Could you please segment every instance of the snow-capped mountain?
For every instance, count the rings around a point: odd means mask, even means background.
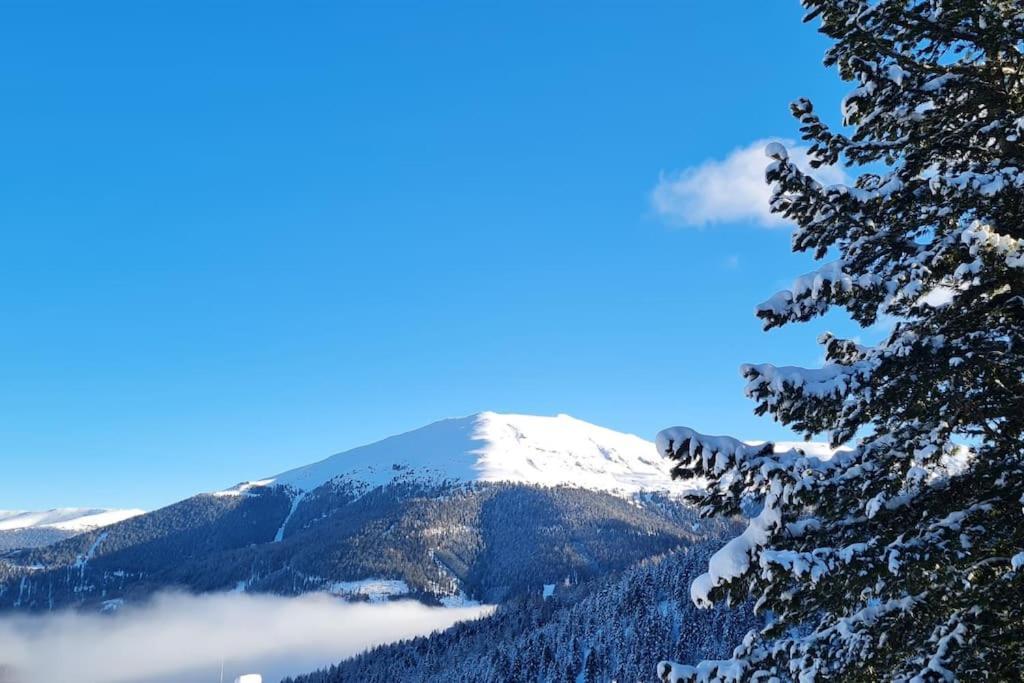
[[[70,605],[103,607],[112,600],[136,599],[171,586],[194,591],[236,590],[290,594],[363,584],[368,580],[402,587],[402,594],[438,605],[468,598],[499,602],[537,586],[598,576],[697,539],[705,531],[675,494],[684,484],[671,481],[668,467],[651,442],[563,415],[544,417],[487,412],[441,421],[301,467],[215,493],[199,495],[38,550],[13,552],[0,562],[0,609],[47,609]]]
[[[554,417],[486,412],[439,421],[424,427],[328,457],[324,460],[267,478],[241,484],[218,494],[227,495],[242,493],[255,487],[286,486],[305,493],[334,480],[345,480],[375,487],[396,481],[503,482],[549,487],[565,485],[624,495],[653,491],[678,492],[686,486],[670,478],[665,460],[660,458],[653,443],[640,437],[611,430],[563,414]]]
[[[549,417],[487,412],[444,420],[300,467],[211,494],[200,494],[155,511],[121,520],[36,549],[7,552],[0,560],[0,609],[50,609],[70,605],[103,607],[112,601],[137,599],[172,586],[195,592],[229,590],[286,594],[323,590],[366,598],[364,585],[402,587],[390,592],[442,605],[469,598],[498,603],[542,586],[597,577],[705,537],[723,523],[700,520],[678,494],[700,483],[671,480],[671,463],[660,456],[654,443],[564,415]],[[117,513],[82,512],[8,516],[7,525],[34,523],[33,531],[71,534],[52,525],[78,527],[115,517]]]
[[[137,509],[81,508],[55,508],[43,511],[18,511],[0,510],[0,531],[30,528],[48,527],[67,531],[83,531],[109,525],[145,513],[145,510]]]
[[[77,534],[107,526],[146,513],[140,509],[72,508],[55,508],[42,511],[26,511],[0,510],[0,550],[9,550],[17,548],[33,548],[51,544]]]

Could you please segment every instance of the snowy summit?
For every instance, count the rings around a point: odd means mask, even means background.
[[[22,548],[43,547],[81,533],[107,526],[144,513],[144,510],[133,509],[79,508],[56,508],[42,511],[0,510],[0,552]]]
[[[378,486],[400,479],[467,482],[508,482],[547,486],[567,485],[628,495],[648,491],[679,492],[693,485],[671,480],[665,460],[659,456],[653,443],[637,436],[614,431],[563,414],[552,417],[484,412],[468,416],[442,420],[418,429],[331,456],[327,459],[264,479],[238,485],[219,495],[239,494],[254,486],[282,485],[305,493],[337,478]]]
[[[71,532],[81,532],[113,524],[144,513],[141,509],[72,508],[55,508],[43,511],[20,511],[0,510],[0,531],[9,531],[33,528],[48,528]]]

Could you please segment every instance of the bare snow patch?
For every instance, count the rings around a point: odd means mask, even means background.
[[[457,594],[445,596],[440,598],[439,602],[446,608],[467,608],[480,606],[480,602],[472,599],[467,596],[460,590]]]
[[[407,595],[411,592],[408,586],[404,580],[370,578],[361,580],[342,582],[334,582],[329,588],[330,593],[345,597],[364,597],[375,603],[385,602],[391,599]]]

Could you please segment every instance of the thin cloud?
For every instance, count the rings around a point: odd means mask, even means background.
[[[221,594],[198,596],[174,593],[162,594],[142,606],[127,606],[115,615],[85,614],[67,611],[48,615],[13,615],[0,620],[0,681],[18,683],[52,683],[59,680],[85,683],[192,683],[201,680],[218,681],[223,660],[225,681],[247,672],[264,673],[264,680],[278,680],[280,676],[300,673],[332,663],[374,646],[447,628],[456,622],[489,613],[490,607],[436,608],[409,601],[380,604],[348,603],[321,593],[289,598],[265,595]]]
[[[699,227],[719,223],[751,223],[765,227],[783,227],[787,222],[769,211],[770,190],[765,180],[765,168],[770,162],[763,150],[770,141],[782,142],[787,148],[791,160],[806,171],[810,168],[807,162],[807,147],[794,144],[791,140],[762,139],[742,148],[734,149],[725,159],[712,159],[677,172],[663,175],[651,194],[652,206],[659,215],[673,223],[685,226]],[[846,174],[838,167],[823,167],[813,170],[814,177],[826,185],[848,181]]]

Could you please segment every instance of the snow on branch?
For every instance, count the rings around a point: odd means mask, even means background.
[[[776,451],[776,445],[771,442],[752,444],[727,436],[708,436],[686,427],[673,427],[660,431],[656,438],[656,447],[662,455],[679,462],[673,470],[673,476],[680,478],[709,477],[709,489],[717,489],[724,496],[737,481],[741,486],[736,493],[766,495],[770,493],[770,483],[774,475],[782,475],[794,486],[793,493],[811,484],[810,474],[824,481],[835,471],[840,471],[850,463],[859,451],[841,449],[823,456],[809,454],[799,447]]]
[[[740,460],[750,457],[772,452],[774,447],[771,443],[752,445],[728,436],[708,436],[686,427],[673,427],[660,431],[656,439],[656,445],[659,452],[683,463],[681,467],[696,469],[699,461],[699,474],[720,474]]]
[[[749,397],[760,398],[764,389],[779,395],[790,390],[800,389],[804,394],[819,398],[824,398],[842,395],[852,387],[867,368],[862,368],[856,363],[852,365],[829,364],[819,368],[806,368],[794,366],[777,366],[770,364],[745,364],[741,366],[741,372],[748,381],[746,392]]]
[[[1024,269],[1024,240],[996,232],[991,226],[975,221],[961,235],[961,241],[967,246],[971,256],[978,257],[981,252],[987,252],[1000,259],[1010,268]],[[972,270],[971,264],[962,265],[957,275],[963,275]]]
[[[796,278],[789,289],[780,291],[756,307],[755,314],[766,322],[766,329],[790,321],[803,321],[825,313],[830,305],[844,300],[858,288],[864,290],[881,286],[884,282],[880,276],[868,272],[855,276],[848,273],[843,260],[837,260],[824,265],[816,270]]]
[[[713,554],[709,561],[708,570],[692,581],[690,591],[692,603],[701,608],[710,608],[713,604],[710,595],[711,591],[745,575],[753,562],[781,528],[782,518],[780,507],[780,500],[783,494],[783,487],[779,479],[773,479],[763,507],[760,513],[750,521],[745,531]]]
[[[848,462],[850,451],[844,451],[839,457],[823,458],[808,455],[796,447],[776,454],[774,443],[750,444],[728,436],[707,436],[686,427],[675,427],[661,431],[657,437],[657,448],[663,455],[680,462],[672,472],[675,477],[707,477],[709,481],[706,492],[693,496],[705,504],[703,511],[712,512],[728,503],[736,504],[745,497],[755,496],[762,505],[760,513],[750,520],[744,532],[731,540],[710,558],[707,571],[691,583],[691,600],[700,608],[712,606],[711,592],[743,577],[758,566],[766,576],[779,567],[798,576],[804,573],[822,575],[831,569],[824,557],[783,552],[767,549],[780,532],[796,536],[817,528],[817,520],[807,519],[783,524],[783,507],[792,502],[799,493],[808,491],[818,483],[831,480],[833,469],[841,468]]]

